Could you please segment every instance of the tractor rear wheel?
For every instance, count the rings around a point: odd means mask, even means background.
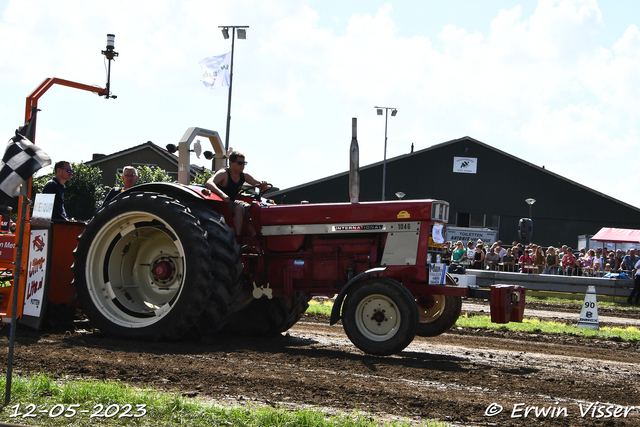
[[[276,335],[286,331],[299,321],[302,316],[307,309],[311,298],[306,292],[300,291],[296,291],[292,297],[273,297],[271,300],[264,296],[258,299],[254,299],[249,293],[245,296],[252,299],[245,307],[232,314],[227,321],[221,332],[227,334],[250,336]]]
[[[212,277],[215,284],[211,290],[212,294],[207,305],[198,320],[192,332],[198,337],[209,335],[219,330],[224,324],[227,317],[235,311],[236,301],[241,292],[242,284],[239,280],[244,268],[240,258],[240,247],[236,242],[234,229],[228,226],[220,214],[210,210],[200,204],[188,205],[191,212],[199,221],[201,227],[206,233],[210,252],[208,261],[212,267]]]
[[[214,289],[218,288],[220,282],[232,282],[236,278],[230,277],[221,280],[212,269],[219,257],[210,246],[207,233],[196,218],[187,207],[172,197],[150,192],[133,192],[123,195],[100,210],[87,226],[79,239],[74,266],[74,283],[83,310],[95,326],[108,335],[130,339],[151,340],[177,339],[184,335],[195,323],[210,302]],[[220,313],[220,321],[227,314]]]
[[[412,295],[402,285],[388,278],[379,277],[369,279],[356,284],[349,290],[342,308],[342,319],[345,332],[355,346],[366,353],[385,356],[400,352],[410,344],[414,338],[418,323],[418,311]]]
[[[417,335],[423,337],[430,337],[437,336],[447,331],[455,324],[461,313],[462,298],[458,296],[425,294],[415,298],[419,313],[419,323],[417,331]],[[447,285],[455,285],[455,282],[451,276],[447,275]]]

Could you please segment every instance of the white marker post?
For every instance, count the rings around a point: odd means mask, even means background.
[[[597,304],[597,300],[596,295],[595,286],[589,286],[586,293],[584,303],[580,314],[579,321],[577,327],[580,328],[599,329],[599,325]]]

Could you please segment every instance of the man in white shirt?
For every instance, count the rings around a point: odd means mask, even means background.
[[[501,239],[496,242],[496,246],[495,250],[499,257],[499,262],[503,262],[503,258],[506,253],[506,249],[503,247]]]

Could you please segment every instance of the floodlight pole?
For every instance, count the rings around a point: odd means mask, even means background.
[[[378,115],[382,115],[382,109],[386,110],[385,111],[385,130],[384,153],[383,167],[382,190],[382,196],[381,200],[385,202],[386,184],[386,176],[387,154],[387,134],[388,116],[388,112],[390,108],[392,111],[392,116],[395,116],[397,113],[397,109],[392,107],[377,107],[377,106],[373,108],[377,108]]]
[[[233,75],[233,66],[234,52],[235,36],[235,32],[236,31],[232,30],[232,48],[231,53],[230,76],[230,81],[228,97],[228,102],[227,121],[226,125],[225,146],[225,155],[228,150],[229,146],[230,124],[231,117],[230,113],[231,109],[232,91]]]
[[[227,119],[225,141],[225,159],[229,148],[230,124],[231,117],[230,113],[231,109],[232,92],[233,74],[234,53],[235,45],[235,41],[236,29],[243,32],[241,35],[239,32],[239,38],[247,38],[242,36],[246,34],[246,28],[249,28],[249,26],[219,26],[222,30],[223,36],[225,39],[228,38],[228,29],[231,29],[232,37],[232,45],[230,67],[229,94],[228,92],[228,104]]]

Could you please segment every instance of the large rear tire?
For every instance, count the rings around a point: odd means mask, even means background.
[[[423,337],[432,337],[440,335],[454,326],[461,313],[462,298],[458,296],[425,294],[415,298],[419,313],[419,323],[416,335]],[[453,278],[447,274],[447,285],[455,285]]]
[[[264,296],[258,299],[253,299],[243,308],[232,314],[227,321],[221,332],[227,334],[250,336],[255,336],[276,335],[286,331],[299,321],[302,316],[307,309],[311,298],[306,292],[300,291],[296,291],[292,297],[274,297],[270,300]],[[246,294],[246,298],[253,298],[250,294]]]
[[[228,316],[232,314],[235,310],[236,301],[241,291],[242,285],[240,278],[244,268],[240,258],[240,248],[235,239],[235,231],[226,224],[222,215],[198,204],[188,206],[191,212],[199,221],[202,228],[206,233],[209,250],[209,261],[212,267],[213,283],[210,300],[197,322],[193,331],[197,337],[206,336],[216,332],[224,325]]]
[[[418,323],[418,311],[412,295],[400,284],[388,278],[379,277],[369,279],[356,284],[348,292],[342,310],[342,319],[345,332],[355,346],[366,353],[384,356],[398,353],[408,346],[414,338]]]
[[[213,290],[219,287],[220,280],[213,268],[219,260],[210,247],[207,233],[190,210],[176,199],[157,193],[132,192],[124,194],[99,211],[80,236],[74,266],[74,283],[83,310],[95,326],[108,335],[124,338],[146,340],[163,340],[180,338],[194,325],[212,299]],[[222,311],[219,315],[221,322],[226,313]],[[233,282],[233,277],[221,281]]]

